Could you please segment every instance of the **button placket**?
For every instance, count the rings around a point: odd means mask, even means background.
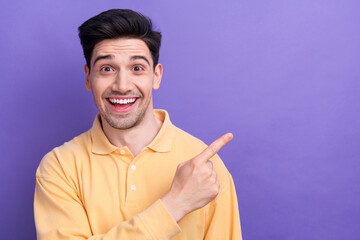
[[[139,191],[141,192],[138,187],[142,187],[138,185],[139,183],[137,180],[136,175],[138,170],[137,161],[137,160],[141,154],[141,153],[137,156],[132,158],[132,160],[129,164],[127,169],[128,195],[128,200],[131,202],[137,202],[139,201],[138,197]],[[126,151],[125,155],[127,155],[130,153]]]
[[[132,164],[131,164],[130,168],[132,172],[136,170],[136,165]],[[134,191],[136,190],[136,187],[133,183],[130,187],[131,190]],[[128,176],[135,174],[136,173],[129,173]]]
[[[131,178],[127,180],[134,179],[134,175],[135,173],[134,171],[136,170],[136,166],[135,164],[131,164],[129,170],[130,171],[132,172],[128,172],[128,177]],[[136,189],[136,185],[132,184],[130,186],[130,190],[133,191],[137,190]]]

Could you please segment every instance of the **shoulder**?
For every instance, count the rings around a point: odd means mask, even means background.
[[[43,177],[63,175],[70,169],[74,169],[76,166],[78,161],[89,155],[90,148],[91,144],[90,131],[88,131],[59,146],[53,149],[44,156],[41,161],[37,170],[36,175],[38,177]]]
[[[177,147],[181,146],[183,148],[187,148],[188,151],[200,151],[204,150],[207,146],[204,142],[188,133],[181,129],[175,126],[174,127],[174,131],[173,144]]]

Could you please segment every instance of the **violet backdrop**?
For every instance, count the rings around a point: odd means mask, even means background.
[[[224,132],[234,132],[235,139],[219,153],[233,177],[237,190],[243,235],[246,240],[271,239],[277,240],[300,239],[352,240],[360,239],[360,63],[360,1],[348,0],[286,0],[164,1],[117,1],[113,0],[93,1],[35,1],[1,1],[0,6],[0,92],[0,127],[1,239],[36,239],[33,218],[33,197],[36,169],[43,155],[56,146],[89,129],[97,111],[90,92],[85,89],[83,66],[85,62],[77,35],[77,27],[88,18],[111,8],[131,8],[149,16],[164,36],[160,57],[164,70],[162,85],[154,94],[155,107],[168,110],[173,123],[209,144]]]

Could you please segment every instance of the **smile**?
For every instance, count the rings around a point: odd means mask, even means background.
[[[113,105],[118,104],[127,104],[131,103],[130,104],[135,102],[136,100],[136,98],[127,98],[123,99],[113,98],[108,98],[109,102],[113,104]]]
[[[137,102],[137,97],[124,97],[120,98],[111,97],[107,98],[106,99],[109,104],[110,110],[111,108],[114,112],[122,114],[129,113],[135,106]]]

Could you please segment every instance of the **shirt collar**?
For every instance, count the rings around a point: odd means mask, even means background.
[[[96,154],[108,154],[114,151],[119,148],[110,143],[102,129],[100,115],[98,114],[95,118],[92,128],[91,127],[90,133],[92,141],[92,152]]]
[[[171,148],[173,136],[173,129],[174,127],[171,122],[168,113],[164,110],[154,110],[154,113],[157,118],[163,122],[161,129],[153,140],[147,147],[151,149],[156,152],[167,152],[171,151]],[[92,152],[96,154],[101,154],[103,155],[108,154],[118,149],[118,147],[110,143],[102,129],[99,113],[95,118],[93,125],[90,131],[92,142]]]
[[[171,151],[172,141],[173,139],[174,125],[171,123],[168,112],[164,110],[154,110],[155,115],[159,120],[163,122],[161,129],[153,140],[148,146],[148,147],[156,152],[167,152]]]

